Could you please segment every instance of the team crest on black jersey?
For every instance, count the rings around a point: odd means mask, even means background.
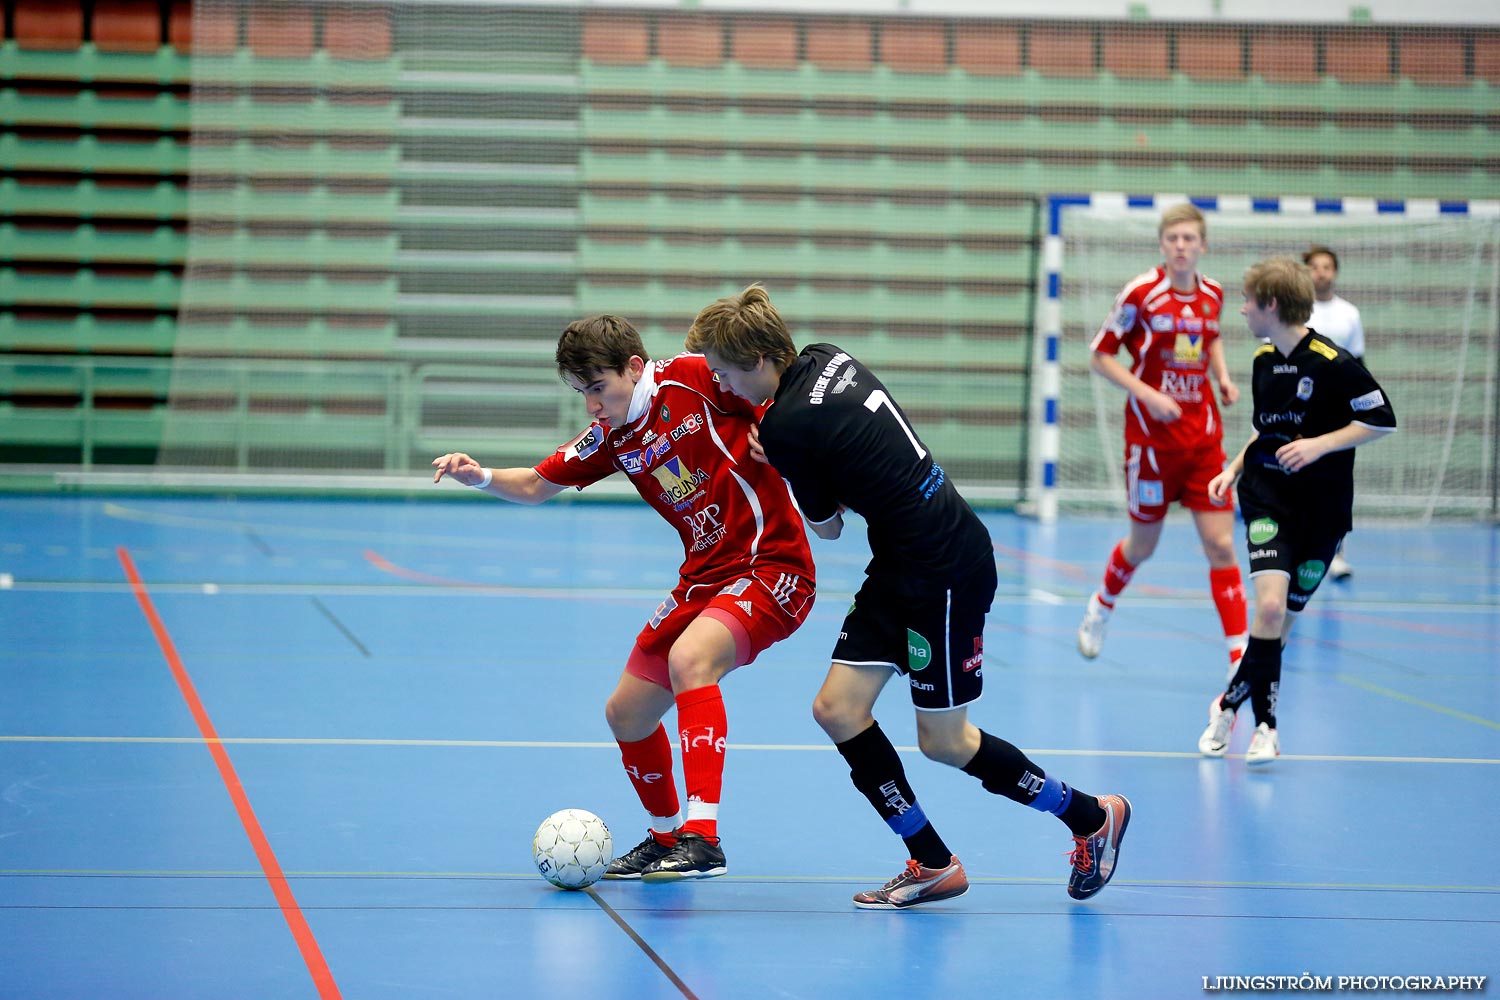
[[[1314,384],[1312,378],[1308,377],[1304,377],[1299,380],[1296,391],[1296,395],[1299,400],[1307,401],[1313,393]]]

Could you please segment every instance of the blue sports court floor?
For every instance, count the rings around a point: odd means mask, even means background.
[[[901,747],[922,803],[975,880],[969,895],[914,912],[858,912],[848,896],[895,875],[905,858],[899,842],[870,811],[808,712],[866,554],[859,530],[816,545],[822,593],[807,627],[725,682],[731,741],[721,826],[731,874],[712,881],[662,886],[610,882],[575,894],[550,888],[531,869],[530,836],[544,815],[568,805],[599,812],[624,850],[645,828],[601,714],[633,635],[675,578],[676,537],[640,504],[188,499],[0,496],[0,998],[361,998],[621,998],[1204,997],[1204,976],[1494,976],[1500,972],[1500,881],[1493,858],[1500,803],[1500,532],[1489,526],[1363,527],[1350,540],[1353,581],[1323,586],[1287,652],[1280,716],[1284,757],[1252,774],[1241,759],[1202,760],[1194,749],[1225,660],[1202,555],[1182,513],[1119,607],[1103,657],[1086,664],[1073,648],[1080,607],[1124,521],[1072,519],[1054,527],[989,513],[1002,584],[986,637],[987,694],[972,716],[1080,789],[1128,794],[1136,809],[1114,882],[1089,904],[1066,897],[1068,836],[1056,820],[984,793],[973,779],[920,758],[904,686],[892,683],[876,712]]]

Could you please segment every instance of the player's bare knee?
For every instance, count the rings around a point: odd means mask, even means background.
[[[857,735],[873,721],[867,712],[852,704],[820,692],[815,698],[812,707],[812,713],[815,720],[828,736],[837,743]]]

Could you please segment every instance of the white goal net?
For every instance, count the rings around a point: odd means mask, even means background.
[[[1289,211],[1274,202],[1241,210],[1208,211],[1208,247],[1199,269],[1225,286],[1223,330],[1231,374],[1242,390],[1240,405],[1224,410],[1226,452],[1232,456],[1249,436],[1249,370],[1255,344],[1239,314],[1241,277],[1250,264],[1274,254],[1300,255],[1312,244],[1327,245],[1340,256],[1337,292],[1360,308],[1366,335],[1366,363],[1393,400],[1401,431],[1362,451],[1356,464],[1356,512],[1366,516],[1433,518],[1492,514],[1495,500],[1497,339],[1497,287],[1500,283],[1500,215],[1480,206],[1365,205],[1365,210]],[[1121,462],[1124,393],[1089,370],[1089,345],[1125,282],[1160,262],[1156,230],[1161,210],[1181,198],[1158,197],[1150,207],[1128,207],[1124,199],[1095,197],[1090,204],[1069,206],[1059,212],[1060,261],[1056,305],[1059,322],[1055,476],[1057,502],[1067,509],[1124,509]]]

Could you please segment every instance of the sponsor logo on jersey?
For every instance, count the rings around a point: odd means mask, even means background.
[[[683,520],[691,530],[693,536],[692,551],[703,551],[719,543],[726,536],[727,528],[719,519],[720,506],[716,504],[705,504],[702,510],[683,516]],[[736,590],[727,587],[719,593],[740,594],[749,583],[749,579],[742,579],[730,587],[740,587]]]
[[[685,436],[701,430],[704,425],[704,421],[701,415],[695,412],[690,414],[676,427],[670,431],[670,440],[676,441]]]
[[[1119,333],[1127,332],[1135,325],[1138,313],[1135,304],[1122,304],[1117,309],[1111,325]]]
[[[1175,327],[1176,321],[1174,317],[1166,314],[1156,314],[1151,317],[1150,322],[1151,329],[1156,332],[1171,332]]]
[[[710,477],[701,469],[689,470],[683,464],[679,456],[668,457],[664,463],[650,472],[656,478],[662,489],[661,498],[667,502],[675,505],[682,504],[698,490]]]
[[[977,674],[981,672],[983,653],[983,636],[977,636],[973,638],[974,652],[972,656],[964,660],[962,665],[965,672],[973,672]]]
[[[745,613],[747,617],[751,617],[753,606],[748,600],[738,600],[734,603]]]
[[[852,357],[844,352],[837,352],[825,366],[809,392],[809,405],[820,405],[833,378],[843,364],[852,361]]]
[[[1203,375],[1196,373],[1181,373],[1164,368],[1160,385],[1160,391],[1179,401],[1192,402],[1200,402],[1203,398],[1202,388],[1205,380]]]
[[[1294,364],[1276,364],[1272,370],[1272,374],[1297,374],[1299,368]]]
[[[838,381],[834,384],[833,389],[834,394],[839,394],[843,392],[848,388],[858,385],[854,378],[855,369],[852,364],[845,368]]]
[[[670,440],[662,435],[641,453],[641,462],[648,467],[654,465],[660,459],[666,456],[670,449]]]
[[[1282,413],[1269,413],[1261,415],[1258,420],[1262,427],[1270,427],[1279,424],[1290,423],[1299,427],[1305,418],[1302,413],[1288,412]]]
[[[916,673],[926,668],[932,661],[933,656],[931,646],[927,639],[915,631],[908,629],[908,668],[911,673]]]
[[[1296,574],[1299,586],[1302,590],[1310,590],[1316,587],[1325,575],[1327,567],[1323,561],[1317,560],[1310,560],[1301,564],[1297,567]]]
[[[1381,390],[1377,389],[1355,398],[1350,401],[1350,406],[1353,411],[1362,412],[1377,408],[1383,405],[1385,401]]]
[[[945,482],[946,475],[942,467],[934,463],[926,478],[920,488],[924,501],[929,500]]]
[[[1312,378],[1308,377],[1304,377],[1299,380],[1296,391],[1296,395],[1299,400],[1307,401],[1313,393],[1314,384]]]
[[[639,450],[632,450],[627,452],[622,452],[618,455],[623,470],[629,475],[636,475],[642,472],[644,468]]]
[[[1257,518],[1248,525],[1248,537],[1251,544],[1261,546],[1277,536],[1279,529],[1278,523],[1273,518]]]
[[[1261,548],[1250,551],[1249,556],[1250,560],[1265,559],[1273,559],[1277,557],[1279,550],[1272,548]]]
[[[1180,363],[1199,364],[1202,360],[1202,338],[1201,333],[1193,332],[1178,332],[1176,339],[1174,351],[1174,360]]]
[[[605,435],[602,429],[597,425],[593,425],[572,442],[559,449],[564,455],[565,460],[584,459],[594,454],[603,442]]]
[[[1156,480],[1137,480],[1137,499],[1140,506],[1158,506],[1164,503],[1164,491],[1163,482]]]

